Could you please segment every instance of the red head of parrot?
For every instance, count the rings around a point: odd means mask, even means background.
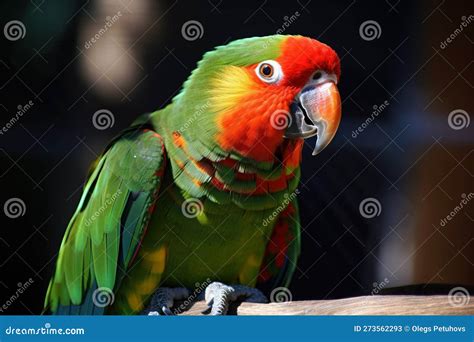
[[[220,103],[228,110],[221,110],[217,116],[220,131],[217,137],[221,147],[227,150],[235,151],[243,156],[259,161],[267,161],[272,159],[278,148],[287,139],[299,139],[317,136],[317,142],[313,154],[320,152],[334,137],[341,118],[341,103],[336,84],[340,76],[340,67],[338,55],[328,46],[314,39],[289,36],[280,43],[280,54],[277,58],[238,68],[229,66],[221,77],[216,80],[215,102]],[[223,89],[244,88],[226,94]]]
[[[313,154],[320,152],[334,138],[341,116],[341,103],[337,87],[340,75],[340,63],[336,52],[328,46],[316,40],[301,36],[274,35],[274,36],[248,38],[235,41],[206,53],[190,77],[185,83],[182,92],[174,99],[173,128],[181,133],[184,141],[198,141],[210,150],[217,149],[232,156],[257,162],[272,163],[278,159],[283,159],[288,166],[295,167],[299,164],[304,138],[318,136]],[[192,122],[192,129],[182,130],[183,122]]]

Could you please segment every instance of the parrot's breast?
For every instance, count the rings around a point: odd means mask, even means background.
[[[166,250],[166,260],[159,286],[196,288],[196,283],[203,283],[211,281],[220,281],[230,284],[242,284],[254,286],[258,278],[260,268],[267,244],[274,225],[272,210],[253,211],[245,210],[233,204],[220,205],[208,200],[202,200],[200,209],[195,212],[184,212],[183,205],[186,200],[177,186],[171,186],[160,196],[137,258],[137,263],[134,267],[146,269],[139,273],[147,274],[146,268],[154,268],[153,262],[146,256],[157,254],[162,250]]]

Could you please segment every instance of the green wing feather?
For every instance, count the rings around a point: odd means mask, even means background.
[[[95,309],[91,302],[91,290],[95,287],[113,290],[118,287],[125,269],[130,265],[145,230],[157,197],[165,165],[165,155],[163,142],[158,134],[150,130],[131,128],[115,139],[102,156],[94,169],[90,174],[78,207],[69,224],[62,242],[54,275],[50,283],[45,301],[45,308],[49,308],[52,312],[64,312],[64,306],[67,313],[93,314]]]

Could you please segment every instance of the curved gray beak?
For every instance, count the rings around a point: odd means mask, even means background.
[[[313,136],[317,136],[317,141],[312,154],[315,155],[322,151],[331,141],[335,135],[341,119],[341,102],[339,93],[335,82],[335,78],[328,74],[326,78],[317,82],[311,82],[298,93],[290,107],[290,122],[285,132],[285,138],[308,138]]]

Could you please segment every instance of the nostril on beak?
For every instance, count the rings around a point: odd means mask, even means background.
[[[322,73],[319,71],[315,73],[312,78],[313,80],[317,80],[321,78],[322,77]]]

